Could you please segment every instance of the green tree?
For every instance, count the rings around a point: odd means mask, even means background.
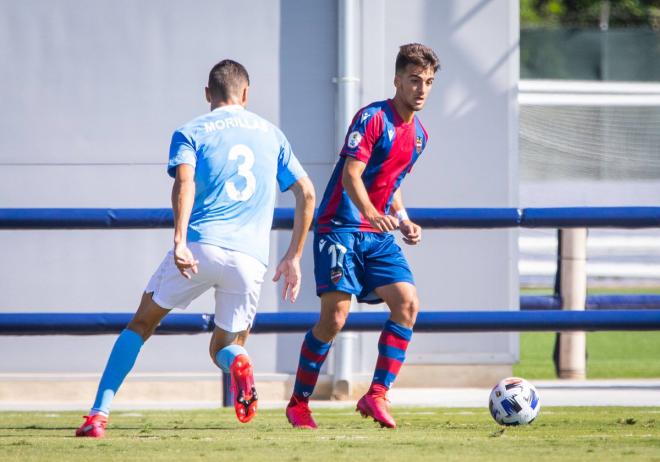
[[[592,27],[599,27],[603,21],[610,27],[643,26],[650,26],[656,29],[660,26],[660,0],[520,0],[520,7],[521,27],[551,27],[555,26],[587,28]]]

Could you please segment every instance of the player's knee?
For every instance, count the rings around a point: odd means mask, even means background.
[[[346,320],[344,316],[340,313],[335,313],[330,316],[324,317],[318,324],[315,333],[318,333],[320,338],[318,339],[326,342],[331,341],[340,332],[344,325]]]
[[[344,316],[339,314],[337,314],[331,318],[327,326],[330,333],[335,336],[341,331],[344,326],[346,320]]]
[[[416,296],[404,301],[400,306],[399,310],[399,314],[401,319],[405,325],[410,326],[414,325],[417,315],[419,311],[419,302]]]

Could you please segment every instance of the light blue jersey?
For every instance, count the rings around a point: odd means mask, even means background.
[[[187,235],[188,242],[201,242],[249,254],[267,265],[269,252],[269,234],[271,229],[275,202],[276,182],[283,193],[299,179],[308,176],[292,152],[289,142],[281,131],[269,122],[237,105],[219,107],[209,113],[194,119],[173,133],[169,156],[168,175],[175,177],[177,165],[188,164],[195,167],[195,197]]]

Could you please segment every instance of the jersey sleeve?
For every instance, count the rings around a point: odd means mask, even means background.
[[[168,175],[173,178],[176,177],[176,166],[183,164],[188,164],[194,167],[196,166],[196,151],[192,137],[183,130],[176,130],[173,135],[170,146],[169,156],[169,160],[167,168]]]
[[[340,154],[343,157],[352,157],[367,164],[371,156],[372,150],[382,134],[383,130],[383,124],[382,115],[377,109],[368,107],[359,111],[354,118],[346,136],[344,145]]]
[[[308,176],[299,161],[294,154],[288,140],[280,133],[281,142],[277,168],[277,181],[281,192],[288,190],[293,184],[301,178]]]

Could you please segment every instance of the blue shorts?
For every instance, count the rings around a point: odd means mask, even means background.
[[[368,303],[381,303],[382,301],[374,292],[375,288],[398,282],[407,282],[414,285],[412,273],[400,247],[396,244],[394,236],[388,233],[360,232],[335,232],[314,235],[314,256],[316,287],[317,295],[327,292],[340,291],[356,295],[359,302]]]

